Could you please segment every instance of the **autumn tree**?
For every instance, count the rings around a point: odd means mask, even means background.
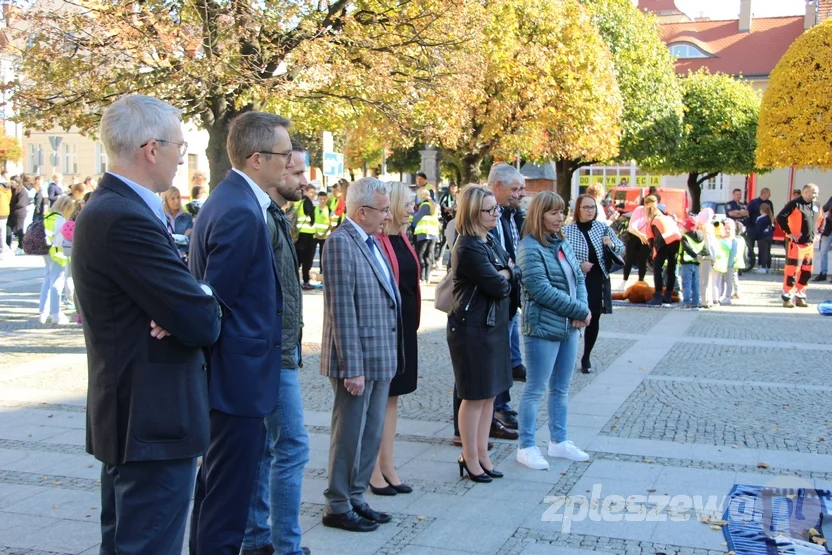
[[[23,150],[18,140],[14,137],[7,135],[2,131],[0,131],[0,162],[18,162],[23,156]]]
[[[31,129],[73,126],[88,134],[95,130],[102,108],[126,93],[151,94],[183,110],[186,119],[195,121],[209,133],[207,154],[213,182],[221,179],[230,167],[225,148],[228,122],[240,113],[290,101],[321,103],[332,100],[342,106],[361,105],[388,116],[409,112],[420,100],[422,91],[450,85],[458,52],[466,44],[469,27],[476,27],[481,8],[474,0],[418,0],[406,3],[389,0],[283,0],[224,2],[217,0],[65,0],[61,3],[37,3],[25,10],[15,38],[21,77],[4,87],[11,91],[18,119]],[[430,114],[438,120],[444,115],[441,104]]]
[[[710,74],[705,69],[681,78],[683,94],[684,116],[681,142],[676,150],[668,156],[665,162],[657,165],[656,169],[676,174],[683,173],[688,175],[687,184],[692,200],[692,211],[699,212],[702,184],[721,173],[734,174],[748,174],[757,170],[754,158],[760,100],[759,94],[748,84],[725,74]]]
[[[609,50],[601,39],[586,10],[575,0],[497,0],[486,5],[486,22],[471,51],[467,74],[474,85],[465,97],[452,99],[457,108],[460,128],[460,137],[444,137],[440,131],[426,139],[434,139],[449,151],[459,168],[462,182],[478,182],[481,177],[481,164],[488,154],[506,160],[514,159],[517,153],[535,155],[539,158],[563,152],[595,158],[611,157],[616,155],[619,129],[617,123],[622,107]],[[559,191],[568,198],[569,190],[559,187]]]
[[[768,87],[764,93],[760,109],[756,157],[759,166],[769,168],[795,166],[832,168],[832,99],[830,95],[830,83],[832,79],[832,20],[827,20],[807,31],[795,40],[771,73]]]

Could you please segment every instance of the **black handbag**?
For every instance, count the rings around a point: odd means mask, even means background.
[[[625,263],[622,257],[615,253],[611,248],[606,245],[603,246],[606,268],[608,273],[614,272],[624,267]]]

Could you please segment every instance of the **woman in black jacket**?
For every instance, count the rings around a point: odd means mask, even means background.
[[[488,482],[503,475],[494,470],[488,455],[488,437],[491,426],[494,397],[512,386],[509,335],[509,298],[515,279],[513,266],[507,253],[489,238],[488,231],[497,225],[499,208],[493,195],[487,188],[473,185],[466,188],[460,199],[456,221],[456,228],[459,235],[452,257],[452,271],[454,276],[453,303],[448,320],[447,337],[458,393],[462,401],[459,411],[459,425],[463,451],[459,458],[460,476],[466,471],[473,481]]]

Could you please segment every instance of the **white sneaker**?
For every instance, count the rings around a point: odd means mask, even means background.
[[[42,324],[46,324],[47,321],[49,317],[48,313],[41,313],[39,317],[39,322]]]
[[[567,440],[563,442],[557,443],[549,441],[548,454],[550,457],[563,458],[577,462],[584,462],[589,460],[589,455],[585,452],[575,446],[572,442]]]
[[[63,313],[57,313],[59,314],[54,314],[49,317],[50,323],[60,325],[64,325],[69,324],[69,320],[67,316]]]
[[[549,464],[543,457],[538,447],[536,446],[526,448],[518,448],[517,453],[517,462],[534,470],[549,470]]]

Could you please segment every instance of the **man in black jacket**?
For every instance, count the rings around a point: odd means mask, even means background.
[[[215,342],[220,332],[220,308],[211,288],[193,278],[180,258],[167,225],[158,193],[169,189],[186,150],[178,110],[152,97],[130,95],[115,102],[103,114],[99,134],[112,164],[76,221],[72,253],[72,270],[81,311],[88,358],[87,451],[102,462],[101,553],[180,555],[198,456],[205,452],[209,439],[209,423],[206,358],[202,350]]]
[[[819,215],[819,208],[816,203],[819,188],[813,184],[808,184],[801,190],[801,196],[790,201],[776,217],[777,222],[786,235],[790,239],[784,269],[784,278],[782,299],[784,307],[789,308],[796,306],[803,308],[808,307],[806,299],[806,291],[812,271],[813,261],[813,247],[817,232],[817,226]],[[800,264],[800,271],[796,278],[798,264]]]

